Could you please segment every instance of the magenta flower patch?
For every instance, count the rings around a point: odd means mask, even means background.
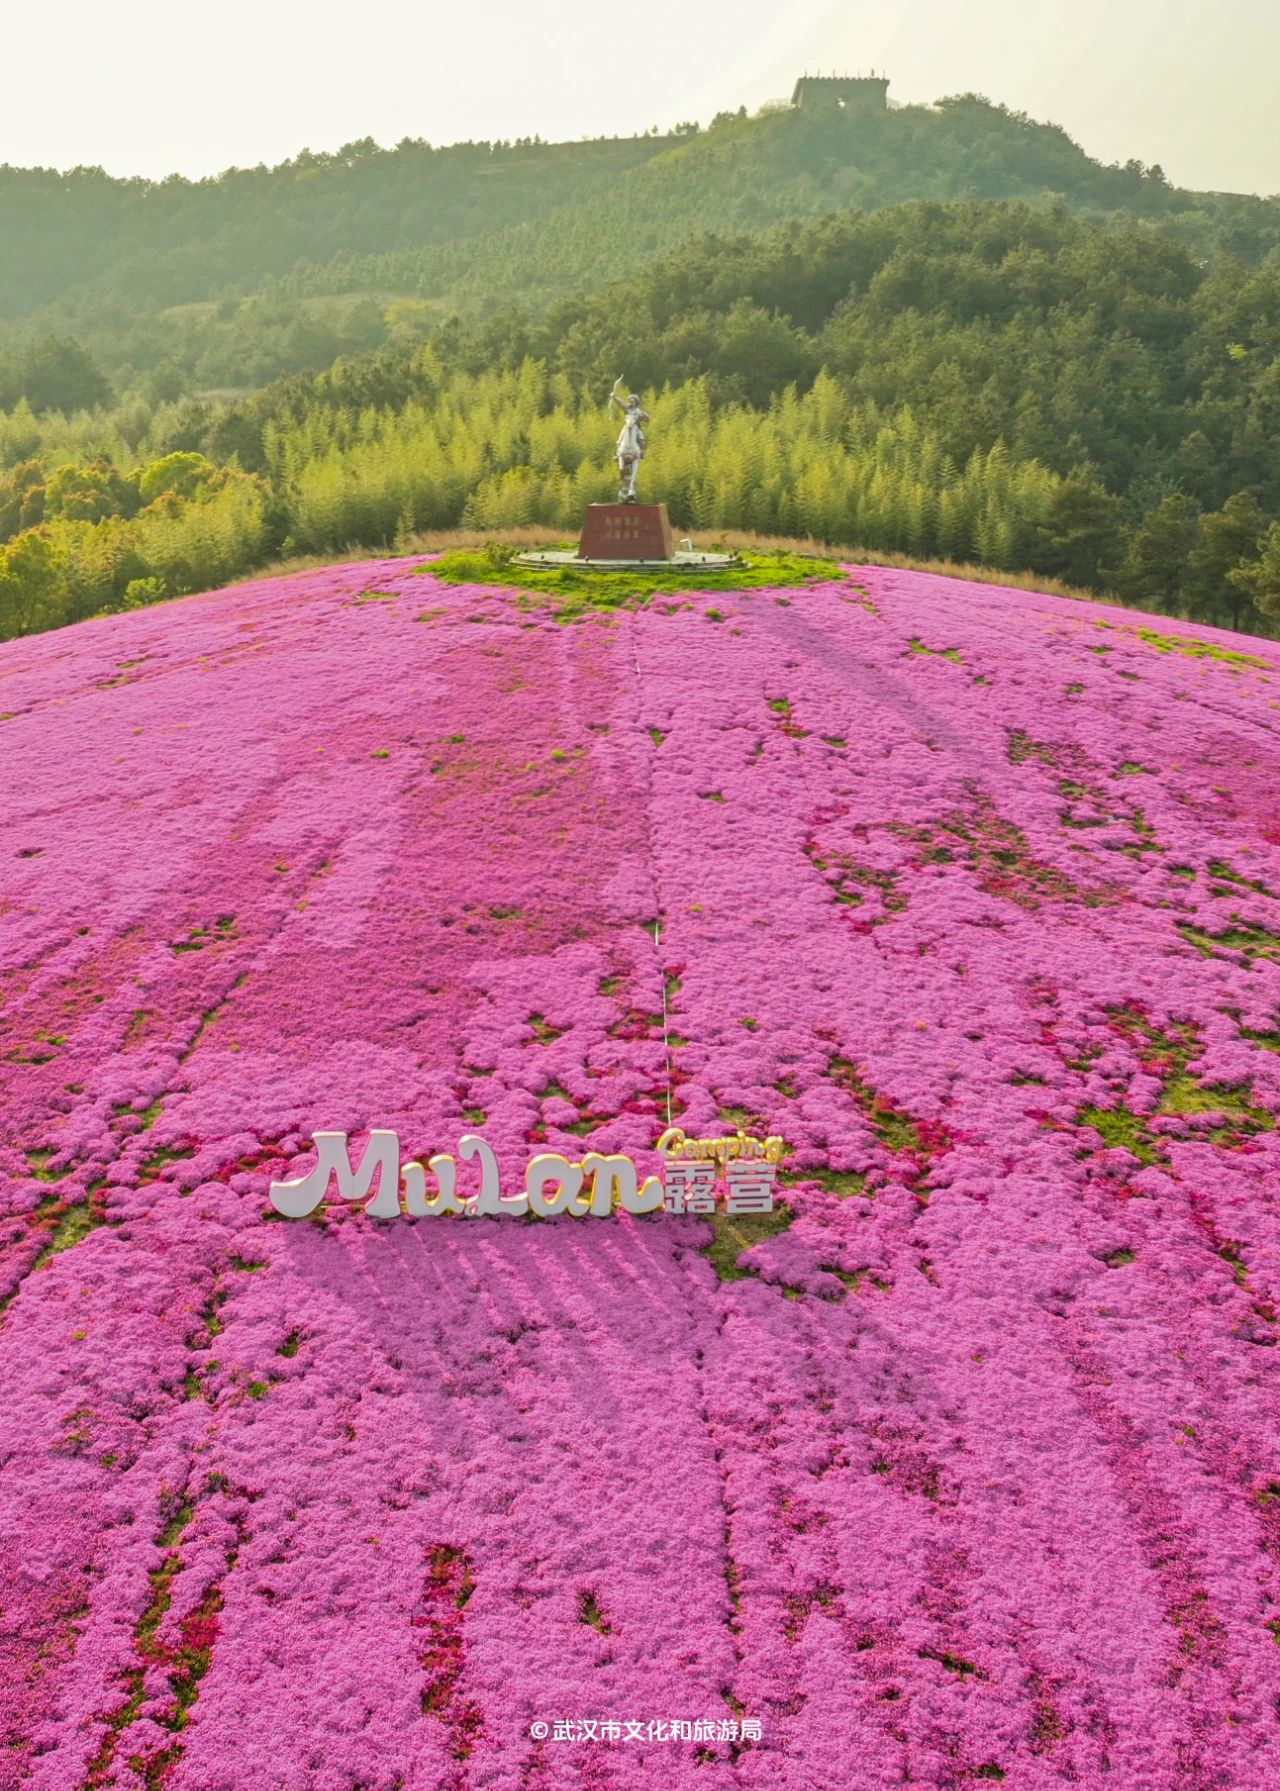
[[[394,560],[258,582],[0,648],[0,1636],[0,1791],[482,1791],[809,1791],[809,1787],[1259,1788],[1280,1777],[1280,1415],[1276,1377],[1280,1072],[1280,652],[1273,645],[1111,608],[873,567],[807,590],[697,594],[561,625],[498,589],[449,586]],[[515,1186],[533,1153],[627,1153],[648,1176],[666,1127],[784,1136],[783,1221],[740,1236],[698,1217],[374,1220],[335,1201],[306,1220],[274,1215],[267,1186],[307,1174],[313,1132],[391,1130],[421,1162],[481,1134]]]

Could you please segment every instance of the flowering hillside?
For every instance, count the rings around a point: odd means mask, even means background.
[[[303,572],[0,647],[0,1274],[0,1791],[569,1791],[864,1791],[903,1784],[1180,1791],[1267,1786],[1280,1778],[1280,1407],[1275,1370],[1280,1224],[1280,648],[1097,605],[869,567],[803,590],[655,596],[647,607],[558,620],[527,593],[445,584],[407,560]],[[516,1186],[534,1149],[630,1151],[648,1175],[668,1112],[696,1136],[760,1125],[789,1142],[780,1224],[677,1218],[379,1221],[335,1201],[312,1221],[277,1218],[267,1184],[305,1171],[312,1131],[389,1128],[420,1158],[481,1131]]]

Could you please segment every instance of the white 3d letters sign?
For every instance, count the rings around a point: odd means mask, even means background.
[[[578,1163],[551,1152],[533,1157],[527,1166],[523,1192],[505,1199],[500,1192],[498,1163],[490,1146],[476,1134],[461,1137],[456,1155],[432,1155],[425,1167],[415,1160],[401,1164],[399,1140],[394,1131],[371,1130],[358,1169],[353,1165],[346,1132],[318,1132],[312,1135],[318,1162],[303,1178],[270,1184],[269,1199],[276,1212],[288,1218],[306,1218],[321,1204],[333,1180],[342,1201],[362,1203],[368,1216],[381,1219],[434,1217],[452,1214],[469,1217],[574,1216],[606,1217],[618,1208],[637,1215],[655,1211],[663,1206],[663,1183],[655,1176],[638,1185],[637,1169],[631,1157],[588,1152]],[[468,1193],[459,1190],[459,1158],[480,1168],[479,1188]],[[370,1198],[376,1178],[378,1191]]]

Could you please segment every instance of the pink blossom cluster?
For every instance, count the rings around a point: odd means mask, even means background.
[[[512,591],[439,585],[419,561],[380,561],[253,583],[0,647],[0,1791],[568,1791],[816,1791],[829,1786],[1204,1791],[1280,1783],[1280,1414],[1276,1380],[1280,1071],[1280,650],[1270,644],[1050,596],[863,566],[805,589],[669,596],[564,624]],[[532,1149],[625,1151],[654,1174],[656,1136],[673,1120],[693,1136],[782,1133],[788,1225],[736,1251],[723,1223],[660,1214],[599,1222],[374,1221],[343,1206],[299,1222],[271,1215],[268,1182],[306,1172],[313,1131],[391,1129],[421,1161],[477,1131],[517,1180]],[[696,1718],[701,1740],[554,1739],[555,1728]]]

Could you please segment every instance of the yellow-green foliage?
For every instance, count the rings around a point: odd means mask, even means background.
[[[232,473],[218,489],[198,491],[188,498],[167,492],[133,517],[111,516],[95,521],[57,517],[0,546],[0,639],[37,631],[96,614],[135,606],[139,602],[215,587],[246,573],[260,562],[269,544],[265,520],[268,494],[259,479]]]
[[[561,528],[576,535],[586,505],[616,495],[616,415],[577,396],[567,378],[530,359],[510,371],[445,374],[430,346],[416,356],[420,396],[399,407],[353,409],[318,404],[262,433],[268,466],[262,479],[178,450],[120,476],[109,459],[123,444],[66,432],[57,450],[97,451],[97,459],[61,462],[51,474],[32,461],[11,501],[39,520],[0,549],[0,638],[229,582],[282,553],[343,553],[355,546],[384,550],[434,528]],[[802,397],[790,386],[765,408],[714,407],[706,380],[690,380],[651,399],[653,455],[643,468],[643,498],[668,504],[676,529],[699,538],[724,527],[952,559],[1014,570],[1025,564],[1061,479],[1033,460],[1014,462],[1000,443],[957,466],[910,409],[889,416],[871,405],[851,409],[837,382],[822,373]]]
[[[790,388],[761,413],[738,405],[715,412],[703,379],[665,391],[652,400],[652,455],[642,471],[642,497],[668,504],[674,522],[695,533],[733,527],[964,559],[1012,569],[1025,563],[1031,539],[1060,480],[1037,462],[1014,463],[1001,444],[957,467],[908,409],[888,417],[871,406],[849,412],[836,381],[822,374],[803,397]],[[517,371],[458,376],[400,410],[312,411],[297,425],[267,433],[271,471],[287,491],[296,545],[313,551],[451,525],[503,530],[537,523],[577,530],[586,503],[612,499],[617,488],[612,459],[617,419],[597,403],[585,407],[541,363],[525,362]]]
[[[265,477],[249,475],[188,452],[172,452],[121,476],[107,459],[121,443],[80,439],[104,456],[89,463],[65,462],[49,477],[32,461],[22,478],[45,482],[10,497],[38,521],[0,549],[0,638],[231,581],[279,555],[403,547],[420,531],[456,527],[502,530],[541,524],[577,534],[585,504],[614,497],[616,415],[577,394],[568,378],[531,359],[508,371],[446,373],[429,345],[415,359],[416,396],[403,405],[361,409],[320,404],[264,427]],[[837,380],[821,373],[806,394],[788,386],[761,411],[737,403],[716,409],[703,378],[650,395],[652,455],[642,471],[642,497],[667,503],[678,534],[688,531],[705,546],[708,532],[732,528],[859,546],[862,551],[936,555],[1011,570],[1026,566],[1061,479],[1035,460],[1014,461],[1001,442],[957,465],[909,408],[887,415],[873,404],[851,407]],[[113,501],[121,513],[100,514]]]

